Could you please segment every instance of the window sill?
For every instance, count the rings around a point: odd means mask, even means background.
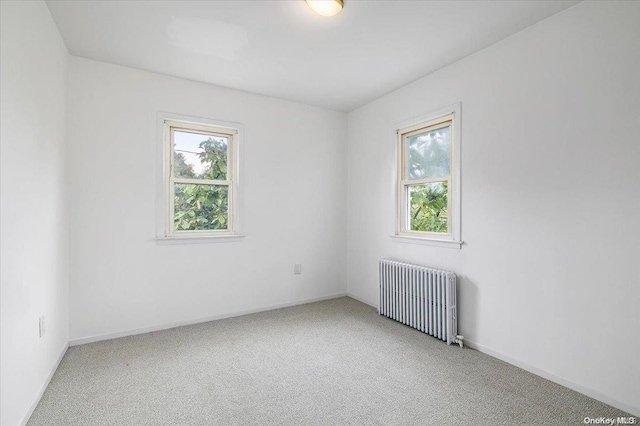
[[[162,245],[187,244],[221,243],[238,242],[242,240],[246,235],[232,234],[228,235],[218,235],[182,236],[174,236],[156,237],[155,240],[157,244]]]
[[[413,236],[397,235],[391,235],[391,237],[394,242],[424,245],[453,249],[461,249],[461,247],[464,243],[463,241],[445,240],[441,239],[418,237]]]

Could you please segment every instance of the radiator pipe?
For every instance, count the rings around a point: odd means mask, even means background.
[[[460,348],[463,348],[464,346],[464,336],[460,335],[456,335],[456,337],[457,338],[453,339],[453,343],[455,343],[459,344]]]

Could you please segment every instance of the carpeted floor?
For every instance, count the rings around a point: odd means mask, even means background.
[[[474,350],[452,346],[411,328],[377,315],[376,310],[349,297],[69,348],[28,425],[443,425],[582,425],[585,417],[616,417],[628,414]]]

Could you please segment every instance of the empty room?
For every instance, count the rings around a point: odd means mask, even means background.
[[[500,1],[285,0],[269,1],[0,0],[1,245],[0,426],[197,425],[636,425],[640,416],[640,1]]]

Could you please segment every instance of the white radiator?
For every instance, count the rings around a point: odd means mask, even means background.
[[[386,259],[380,259],[379,264],[380,296],[378,313],[393,319],[447,342],[447,344],[458,343],[462,346],[462,342],[457,340],[456,277],[455,273]]]

